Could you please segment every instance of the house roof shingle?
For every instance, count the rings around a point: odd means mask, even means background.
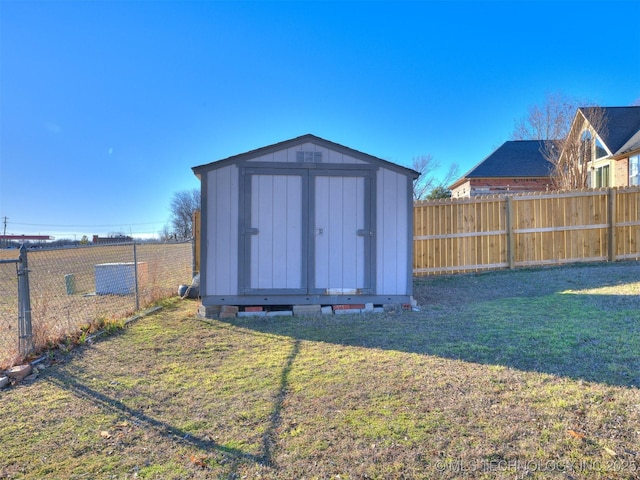
[[[541,140],[518,140],[506,142],[465,174],[462,178],[485,178],[508,177],[546,177],[550,175],[552,164],[544,156],[542,152],[547,141]]]
[[[630,139],[640,131],[640,106],[630,106],[628,107],[583,107],[579,109],[587,120],[591,123],[593,117],[599,110],[603,111],[606,118],[604,131],[596,132],[613,155],[623,153],[621,150]]]

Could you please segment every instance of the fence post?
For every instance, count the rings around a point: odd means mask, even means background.
[[[509,269],[515,269],[515,264],[514,260],[515,256],[514,250],[515,248],[515,244],[513,220],[513,209],[512,198],[509,194],[506,197],[506,219],[507,241],[507,260]]]
[[[20,249],[19,264],[17,275],[18,275],[18,291],[19,313],[18,324],[19,322],[19,352],[24,358],[33,351],[33,337],[31,317],[30,291],[29,286],[27,249],[23,244]]]
[[[616,190],[613,188],[609,188],[608,201],[609,229],[608,241],[609,245],[608,252],[609,261],[612,262],[616,261],[617,256],[616,233]]]
[[[140,309],[139,304],[139,292],[138,271],[138,267],[137,256],[136,243],[134,240],[133,245],[133,251],[134,271],[134,275],[135,297],[135,306],[137,312]]]
[[[201,210],[195,210],[193,214],[192,225],[193,225],[192,234],[193,241],[192,262],[193,266],[192,270],[192,275],[195,276],[195,274],[200,272],[200,260],[201,238]]]

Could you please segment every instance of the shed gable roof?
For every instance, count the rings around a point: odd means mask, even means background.
[[[264,155],[307,143],[311,143],[355,158],[370,163],[376,164],[401,173],[413,179],[418,177],[419,173],[411,169],[405,167],[356,150],[324,139],[311,134],[304,135],[253,150],[192,168],[193,172],[198,176],[205,172],[226,166],[231,164],[249,160]]]
[[[547,177],[551,175],[552,165],[542,153],[546,140],[518,140],[516,141],[508,141],[503,144],[459,179],[454,186],[460,183],[466,179],[475,178],[520,178]]]

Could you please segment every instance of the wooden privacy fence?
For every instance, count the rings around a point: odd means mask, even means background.
[[[566,192],[493,196],[420,202],[414,205],[414,275],[424,275],[588,261],[610,261],[640,258],[640,187],[632,187]]]

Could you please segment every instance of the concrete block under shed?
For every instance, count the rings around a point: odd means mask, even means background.
[[[266,312],[264,311],[242,311],[244,312],[239,312],[237,313],[237,317],[266,317]]]
[[[293,315],[310,315],[321,314],[321,305],[293,305]]]
[[[217,305],[209,306],[201,305],[198,306],[198,316],[202,318],[213,319],[218,318],[221,311],[221,307]]]
[[[293,316],[293,311],[289,310],[284,310],[282,311],[272,311],[266,312],[266,316],[269,317],[289,316]]]
[[[333,305],[333,311],[359,309],[357,310],[363,309],[365,308],[365,304],[335,304],[337,305]]]
[[[363,310],[358,308],[353,308],[351,309],[340,309],[334,310],[334,313],[337,315],[349,314],[362,313]]]
[[[234,314],[239,312],[239,307],[237,306],[223,305],[221,308],[221,313],[234,313]]]

